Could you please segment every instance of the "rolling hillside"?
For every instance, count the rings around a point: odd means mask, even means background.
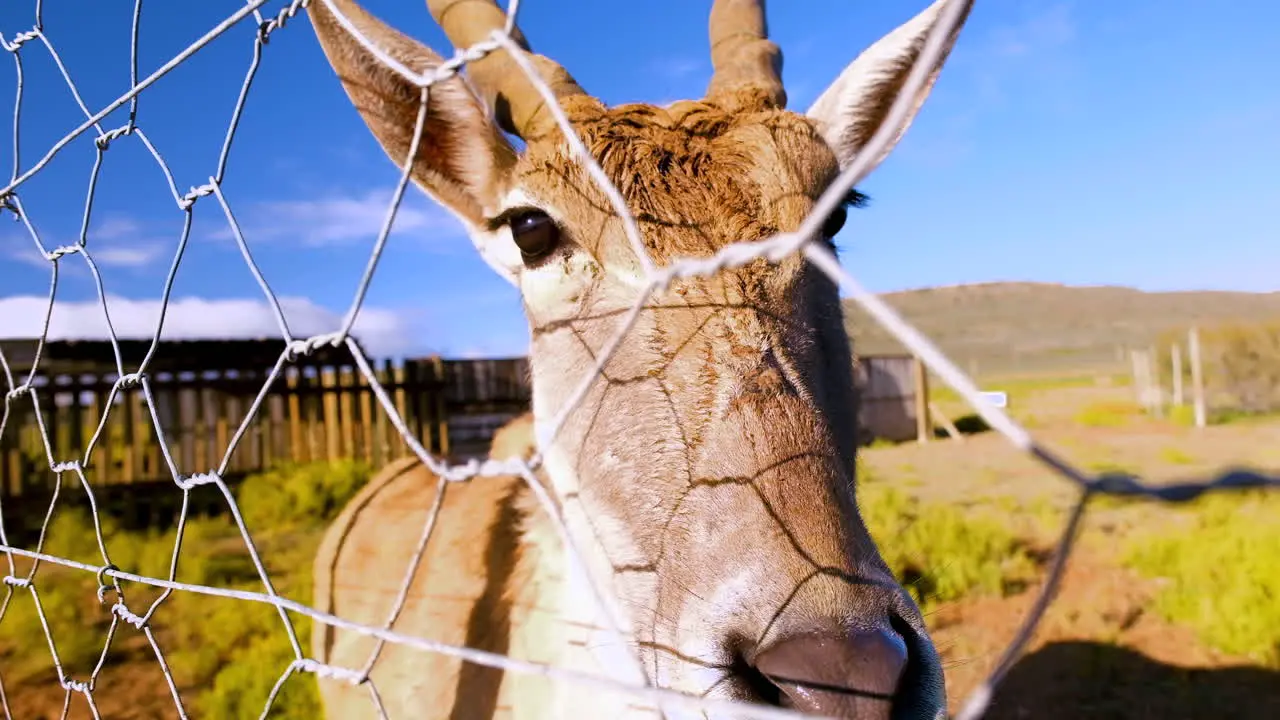
[[[1209,292],[1145,292],[1126,287],[1088,286],[1008,282],[932,288],[882,294],[882,298],[938,344],[961,367],[981,375],[1021,372],[1066,372],[1108,367],[1126,368],[1125,348],[1147,346],[1162,331],[1184,327],[1198,321],[1280,319],[1280,293]],[[846,299],[846,323],[858,354],[900,352],[902,347],[852,302]]]

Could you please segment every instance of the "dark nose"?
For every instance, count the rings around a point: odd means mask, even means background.
[[[849,632],[794,635],[766,648],[754,658],[754,668],[779,690],[778,704],[805,712],[840,718],[889,718],[893,707],[893,699],[908,664],[908,647],[902,636],[891,630],[867,630]]]

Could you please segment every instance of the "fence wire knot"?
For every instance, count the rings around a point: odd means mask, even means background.
[[[61,680],[61,684],[63,688],[69,691],[79,692],[83,694],[89,694],[92,690],[92,681],[87,682],[74,680],[67,676],[63,676]]]
[[[215,183],[211,182],[197,187],[191,187],[187,193],[181,197],[178,201],[179,208],[184,211],[189,210],[199,198],[208,196],[215,193]]]
[[[83,250],[83,246],[76,244],[57,247],[45,254],[45,258],[50,261],[57,261],[62,257],[68,255],[81,253]]]
[[[189,490],[199,486],[211,484],[218,484],[222,483],[223,477],[215,470],[203,473],[197,473],[185,476],[179,476],[176,483],[181,490]]]
[[[31,587],[31,582],[30,578],[22,578],[10,575],[6,575],[3,578],[3,584],[19,589],[25,589]]]
[[[6,50],[12,53],[17,53],[25,43],[39,38],[42,34],[38,28],[34,28],[31,30],[15,34],[13,40],[7,42],[3,40],[3,36],[0,34],[0,42]]]
[[[132,134],[136,127],[132,123],[110,130],[96,137],[94,141],[98,149],[104,151],[108,149],[112,141],[120,137]]]
[[[294,0],[289,5],[279,11],[276,16],[259,24],[258,33],[258,41],[265,46],[269,41],[269,35],[273,32],[284,27],[288,21],[308,5],[310,0]]]
[[[146,618],[137,615],[130,611],[122,601],[118,601],[111,607],[111,611],[122,620],[138,629],[142,629],[146,622]]]
[[[295,339],[288,343],[285,352],[285,360],[292,363],[301,357],[309,356],[321,347],[326,346],[337,347],[343,344],[345,337],[345,333],[340,331],[322,334],[304,339]]]
[[[370,677],[365,673],[347,668],[325,664],[310,658],[303,658],[293,662],[294,667],[300,671],[309,672],[323,678],[344,680],[354,685],[364,684]]]
[[[118,389],[127,389],[140,386],[144,377],[144,373],[138,372],[125,374],[119,377],[115,384]]]
[[[69,460],[55,463],[51,463],[50,467],[52,472],[59,474],[70,471],[73,472],[79,472],[83,469],[80,460]]]

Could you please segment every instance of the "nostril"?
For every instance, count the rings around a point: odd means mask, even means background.
[[[889,717],[894,697],[908,664],[907,646],[901,635],[888,629],[859,631],[836,634],[808,634],[790,637],[758,653],[753,659],[754,668],[780,691],[778,704],[834,717]]]

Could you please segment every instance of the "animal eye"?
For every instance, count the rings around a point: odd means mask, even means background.
[[[827,218],[822,227],[822,234],[825,239],[830,240],[841,230],[845,223],[847,218],[847,212],[844,207],[837,207]]]
[[[558,246],[560,239],[560,227],[545,213],[534,208],[512,216],[508,223],[515,243],[526,261],[536,260],[546,256]]]

